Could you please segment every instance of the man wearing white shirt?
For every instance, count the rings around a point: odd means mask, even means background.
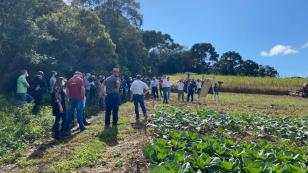
[[[158,80],[154,77],[152,81],[151,80],[152,94],[154,99],[156,100],[157,98],[157,101],[159,97],[158,94],[158,88],[159,84]]]
[[[142,82],[141,79],[141,75],[137,75],[137,79],[133,82],[130,88],[131,94],[131,99],[134,103],[135,109],[136,118],[136,122],[139,122],[140,118],[139,115],[139,103],[141,107],[143,112],[144,117],[147,118],[146,109],[144,102],[144,94],[148,92],[149,88],[146,83]]]
[[[197,86],[197,92],[199,98],[202,88],[202,81],[199,79],[198,79],[196,84]]]
[[[171,89],[172,85],[172,82],[169,77],[168,77],[164,79],[163,82],[162,86],[163,88],[163,94],[164,98],[163,103],[168,104],[168,103],[170,96]]]
[[[183,81],[181,80],[177,83],[178,97],[178,101],[180,101],[180,98],[184,103],[184,86],[185,86]]]

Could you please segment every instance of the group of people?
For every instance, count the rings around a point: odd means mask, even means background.
[[[159,97],[163,97],[163,102],[164,104],[168,104],[170,96],[170,94],[172,90],[176,90],[178,94],[178,100],[180,101],[184,101],[185,99],[185,93],[187,93],[186,100],[186,101],[190,101],[193,102],[194,100],[194,95],[196,94],[200,95],[202,89],[203,83],[203,81],[199,79],[197,80],[192,79],[182,80],[178,80],[174,86],[173,83],[170,79],[170,77],[164,76],[159,80],[154,77],[150,84],[152,88],[152,95],[153,99],[159,99]]]
[[[118,114],[120,104],[129,100],[133,102],[135,107],[136,123],[140,122],[139,106],[140,106],[145,120],[147,120],[147,111],[144,100],[146,96],[150,96],[150,90],[154,100],[158,100],[163,97],[163,103],[165,104],[169,103],[169,101],[171,90],[176,89],[178,94],[178,100],[184,101],[184,93],[187,93],[186,101],[193,101],[195,93],[200,94],[202,86],[202,80],[178,80],[174,86],[169,77],[165,76],[159,79],[155,77],[151,79],[138,75],[133,80],[132,76],[125,80],[125,78],[120,76],[120,72],[119,68],[114,68],[111,76],[107,77],[101,76],[97,78],[89,73],[83,74],[77,71],[69,80],[58,75],[56,71],[53,71],[50,79],[49,80],[49,87],[47,87],[44,77],[44,73],[41,71],[37,72],[32,82],[27,81],[28,74],[27,70],[23,70],[17,80],[17,95],[18,103],[21,104],[34,100],[34,110],[38,112],[42,103],[43,94],[50,92],[52,111],[55,118],[53,129],[55,139],[65,138],[70,135],[75,113],[76,112],[78,125],[81,132],[85,130],[87,125],[91,124],[85,119],[85,108],[91,100],[91,98],[97,101],[105,112],[105,128],[109,128],[111,125],[111,115],[112,117],[112,126],[118,126]],[[31,88],[30,95],[27,90]],[[67,110],[67,104],[69,107]]]

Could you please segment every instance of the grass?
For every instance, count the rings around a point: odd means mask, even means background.
[[[21,153],[29,152],[31,154],[22,154],[14,163],[17,167],[9,171],[12,172],[123,172],[124,167],[130,166],[135,168],[136,155],[133,153],[138,153],[138,149],[143,148],[139,142],[143,140],[144,135],[143,130],[133,128],[131,124],[134,120],[134,111],[132,103],[127,103],[121,106],[119,116],[120,124],[118,128],[104,129],[104,120],[101,115],[85,132],[76,135],[69,139],[62,141],[56,142],[51,139],[40,140],[36,142],[37,147],[32,151],[30,147]],[[291,116],[301,116],[308,115],[308,100],[299,97],[247,94],[221,93],[219,96],[221,112],[261,112],[275,116],[281,114]],[[176,95],[172,94],[171,103],[181,107],[190,107],[192,108],[205,107],[216,111],[217,107],[210,94],[206,100],[207,106],[195,103],[189,104],[176,101]],[[157,102],[147,101],[147,105],[151,113],[156,106],[162,103]]]
[[[0,128],[0,164],[5,163],[13,163],[20,156],[23,149],[30,145],[35,141],[44,138],[45,134],[50,131],[52,124],[52,117],[51,112],[49,107],[42,107],[41,112],[37,115],[33,115],[31,105],[26,105],[23,107],[19,107],[15,106],[13,102],[11,102],[6,98],[0,95],[0,102],[1,106],[0,111],[0,121],[1,119]]]
[[[129,158],[133,158],[131,151],[113,151],[113,148],[118,146],[120,142],[126,140],[127,136],[134,135],[141,135],[138,129],[134,129],[131,125],[134,119],[133,115],[133,106],[130,102],[121,106],[120,113],[119,112],[120,122],[118,128],[114,127],[106,129],[104,127],[104,120],[103,116],[99,116],[97,120],[84,132],[75,134],[71,138],[61,141],[55,141],[51,138],[41,142],[35,149],[28,148],[25,152],[30,154],[25,154],[17,159],[15,163],[17,167],[13,169],[9,170],[9,172],[54,172],[91,172],[93,169],[101,167],[107,170],[107,167],[111,169],[121,169]],[[110,172],[109,170],[104,172]]]
[[[237,76],[209,75],[192,75],[191,77],[195,79],[198,79],[213,78],[219,81],[223,81],[222,90],[225,91],[243,93],[251,93],[274,94],[288,94],[289,89],[290,90],[296,90],[300,89],[303,85],[305,83],[308,81],[308,79],[298,78],[282,78],[260,77]],[[186,79],[188,75],[184,74],[178,74],[170,77],[174,81],[181,79]]]
[[[210,109],[215,110],[219,109],[224,112],[243,112],[247,113],[256,112],[260,112],[272,115],[300,116],[308,115],[308,99],[306,98],[286,96],[276,95],[247,94],[229,93],[220,93],[218,97],[218,101],[219,105],[218,108],[216,103],[213,99],[213,95],[209,95],[206,99],[207,107]],[[188,106],[204,107],[204,105],[191,104]],[[182,105],[180,106],[185,106],[187,103],[177,102],[176,103]],[[175,94],[174,97],[175,99]]]

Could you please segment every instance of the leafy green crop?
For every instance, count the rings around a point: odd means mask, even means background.
[[[253,173],[260,172],[307,172],[308,168],[308,150],[306,136],[302,136],[307,132],[307,117],[301,118],[273,117],[261,114],[220,114],[216,112],[201,110],[183,110],[173,107],[168,106],[159,108],[153,120],[149,126],[153,128],[156,138],[151,144],[144,146],[144,156],[149,160],[149,171],[155,173],[191,173],[195,172],[199,173],[206,172],[249,172]],[[285,135],[294,131],[294,135]],[[259,136],[267,134],[268,138]],[[285,139],[289,142],[284,143]]]
[[[152,123],[148,125],[154,129],[156,135],[165,135],[174,130],[197,132],[204,134],[209,134],[217,136],[224,136],[239,140],[246,138],[258,140],[265,139],[274,142],[294,143],[300,146],[308,146],[308,116],[299,118],[297,117],[274,117],[260,113],[254,114],[240,113],[224,114],[220,114],[216,112],[204,110],[198,110],[194,111],[190,110],[180,110],[173,107],[160,107],[157,111]]]
[[[27,105],[22,108],[18,108],[10,104],[5,104],[7,101],[2,97],[0,97],[0,102],[7,105],[1,108],[0,113],[0,121],[1,119],[0,128],[0,158],[1,156],[0,162],[13,162],[25,146],[29,145],[33,141],[42,137],[49,131],[52,126],[53,118],[51,114],[50,108],[43,107],[39,115],[33,115],[31,110],[33,106]]]

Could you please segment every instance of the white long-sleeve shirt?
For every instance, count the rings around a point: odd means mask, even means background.
[[[172,84],[172,81],[170,80],[163,80],[163,82],[162,87],[165,88],[171,88]]]
[[[133,95],[144,95],[144,91],[148,90],[149,88],[146,83],[145,83],[140,80],[135,80],[132,84],[130,88],[130,92],[131,91]]]

